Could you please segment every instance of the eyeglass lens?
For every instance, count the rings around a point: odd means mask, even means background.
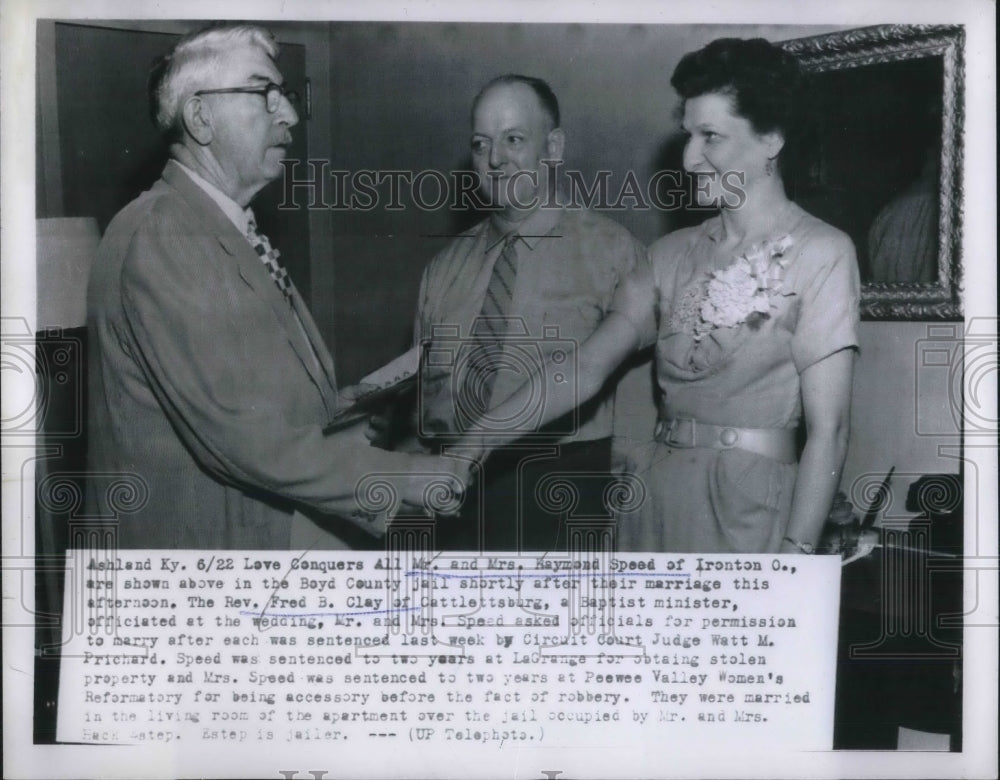
[[[266,98],[267,110],[272,113],[277,112],[281,100],[281,96],[285,96],[293,106],[296,106],[298,101],[298,93],[292,90],[285,91],[285,87],[272,83],[267,86]]]

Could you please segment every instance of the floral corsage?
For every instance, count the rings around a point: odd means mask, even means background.
[[[782,292],[785,267],[788,261],[784,255],[794,241],[787,235],[779,239],[755,245],[723,270],[710,272],[705,277],[686,289],[670,321],[671,331],[688,333],[698,342],[713,330],[719,328],[731,328],[744,323],[754,330],[770,317],[770,310],[775,307],[773,300],[776,296],[794,294]]]

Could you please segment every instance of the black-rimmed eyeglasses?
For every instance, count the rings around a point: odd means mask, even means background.
[[[270,82],[265,85],[257,87],[240,87],[222,88],[199,90],[193,94],[199,96],[211,94],[255,94],[264,97],[268,113],[275,113],[278,109],[283,96],[295,107],[298,103],[300,94],[274,82]]]

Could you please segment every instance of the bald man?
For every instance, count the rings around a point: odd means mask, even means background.
[[[508,74],[489,81],[474,98],[471,115],[471,153],[482,196],[494,209],[489,217],[453,240],[424,270],[414,328],[416,342],[431,345],[426,355],[453,355],[424,368],[418,429],[426,446],[444,443],[463,432],[463,427],[524,382],[529,364],[587,338],[605,317],[618,284],[645,255],[645,249],[623,226],[585,209],[558,205],[553,164],[562,162],[566,139],[555,94],[545,81],[530,76]],[[516,445],[496,450],[486,462],[476,489],[467,498],[458,522],[440,521],[438,529],[440,544],[446,548],[501,550],[566,550],[566,528],[554,506],[536,493],[548,478],[568,479],[580,498],[574,512],[581,516],[606,516],[600,476],[610,474],[613,388],[608,388],[595,401]],[[517,433],[518,420],[496,421],[497,430]],[[570,366],[565,381],[574,380]]]

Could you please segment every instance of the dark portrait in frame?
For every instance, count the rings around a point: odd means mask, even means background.
[[[783,47],[798,57],[812,76],[802,136],[787,184],[791,197],[817,216],[847,232],[856,245],[863,284],[861,316],[870,320],[961,319],[962,146],[963,134],[963,28],[956,26],[884,25],[785,41]]]

